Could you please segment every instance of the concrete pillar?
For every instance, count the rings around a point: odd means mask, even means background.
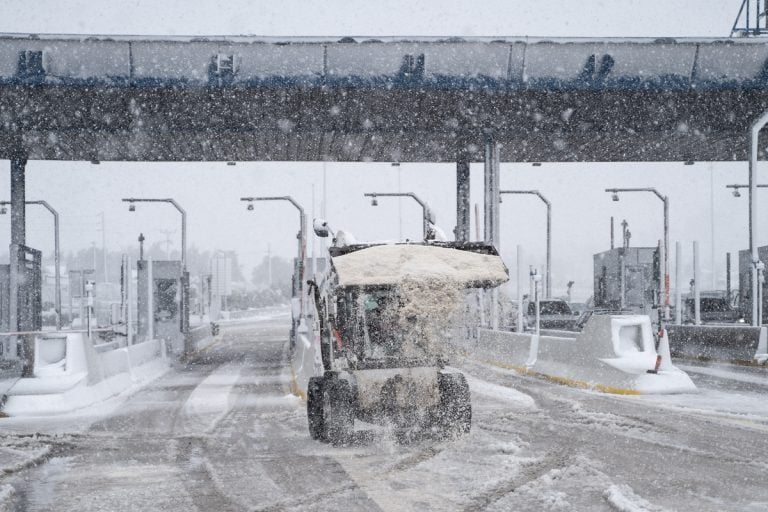
[[[12,159],[11,164],[10,183],[11,195],[11,244],[26,245],[25,236],[25,175],[26,159]]]
[[[681,267],[682,263],[681,252],[681,243],[678,241],[675,246],[676,251],[675,274],[675,308],[676,312],[675,319],[675,325],[682,325],[683,310],[682,299],[682,284]]]
[[[499,249],[500,229],[499,222],[500,192],[499,145],[489,135],[485,142],[484,193],[484,238],[485,242]]]
[[[695,325],[701,325],[700,308],[700,294],[701,284],[700,263],[699,246],[698,241],[693,241],[693,253],[694,263],[693,267],[694,275],[694,321]]]
[[[456,177],[456,208],[457,206],[455,235],[456,241],[463,242],[470,242],[470,161],[462,155],[457,162]]]
[[[517,332],[522,334],[523,330],[523,282],[522,284],[524,272],[522,268],[523,250],[521,245],[517,245],[517,301],[518,305],[517,312]]]
[[[147,341],[153,340],[155,336],[154,331],[154,289],[153,266],[153,260],[150,256],[147,261],[147,297]]]
[[[25,235],[25,174],[26,158],[15,158],[10,161],[11,223],[11,243],[9,251],[10,257],[10,268],[9,327],[12,332],[22,331],[18,312],[20,273],[18,251],[14,246],[26,244]],[[10,351],[17,357],[22,354],[17,353],[18,340],[14,335],[11,339]],[[29,360],[24,366],[24,376],[28,376],[33,372]]]

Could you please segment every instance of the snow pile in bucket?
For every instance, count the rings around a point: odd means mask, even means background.
[[[421,279],[409,276],[398,285],[399,299],[399,307],[397,313],[398,324],[404,335],[403,350],[404,357],[419,357],[425,355],[440,355],[444,349],[444,338],[450,334],[450,330],[460,318],[459,312],[463,302],[463,288],[452,280],[431,278]]]
[[[483,254],[446,247],[422,245],[395,244],[374,246],[359,250],[333,258],[333,264],[337,272],[340,286],[370,286],[399,284],[409,277],[427,281],[451,281],[464,288],[498,286],[508,280],[507,270],[500,256]]]

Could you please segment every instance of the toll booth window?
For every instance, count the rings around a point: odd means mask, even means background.
[[[155,320],[160,321],[165,321],[177,317],[179,297],[178,292],[178,282],[174,279],[157,279],[155,282],[155,295],[154,299],[155,303]]]

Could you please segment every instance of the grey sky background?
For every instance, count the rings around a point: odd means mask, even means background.
[[[260,204],[250,213],[238,199],[245,195],[294,195],[311,214],[314,184],[315,210],[319,216],[325,166],[327,181],[327,217],[334,226],[347,228],[361,240],[398,239],[398,210],[402,208],[402,236],[416,239],[420,232],[420,210],[414,202],[382,199],[374,209],[362,193],[398,190],[412,191],[426,199],[437,213],[438,224],[450,235],[455,222],[455,165],[403,163],[399,169],[386,163],[239,163],[233,167],[222,162],[170,164],[59,162],[32,161],[28,166],[28,199],[45,199],[61,212],[63,252],[101,244],[99,212],[105,212],[108,249],[135,247],[139,231],[151,242],[164,240],[166,229],[179,248],[179,216],[169,205],[139,205],[132,215],[120,201],[122,197],[174,197],[188,212],[189,244],[205,249],[233,249],[240,252],[246,277],[268,249],[281,256],[293,256],[298,216],[289,204]],[[174,0],[157,1],[5,1],[0,4],[0,32],[43,33],[179,35],[248,34],[274,36],[326,36],[361,35],[615,37],[727,37],[741,0],[543,1],[429,2],[262,1],[194,2]],[[502,165],[502,189],[539,189],[553,202],[553,292],[564,293],[566,281],[576,280],[577,298],[591,295],[592,254],[609,248],[609,217],[614,214],[617,224],[625,217],[630,224],[633,245],[654,245],[661,236],[662,203],[650,194],[625,195],[615,204],[602,189],[612,186],[654,186],[671,197],[671,241],[681,240],[687,268],[691,264],[691,241],[700,240],[706,283],[712,283],[712,222],[714,216],[716,278],[722,283],[725,275],[725,252],[747,248],[747,199],[732,197],[724,184],[747,181],[746,162],[711,163],[699,162],[692,166],[670,163]],[[516,243],[525,246],[527,264],[544,264],[544,206],[534,197],[506,196],[502,205],[502,252],[514,275]],[[53,246],[50,214],[32,207],[28,211],[28,244],[49,254]],[[482,209],[482,165],[472,167],[472,201]],[[8,162],[0,169],[0,192],[8,196]],[[0,216],[0,240],[9,240],[9,218]],[[757,243],[768,243],[764,228]],[[765,219],[766,205],[759,214]]]

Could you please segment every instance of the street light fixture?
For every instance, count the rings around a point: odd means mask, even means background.
[[[753,273],[757,276],[756,278],[758,283],[756,289],[753,289],[753,296],[760,297],[761,293],[762,277],[763,268],[761,266],[762,262],[758,260],[755,264],[753,261]],[[753,300],[753,304],[757,304],[753,308],[753,316],[752,325],[760,325],[763,314],[762,311],[762,301],[759,297],[758,300]],[[750,185],[746,184],[730,184],[725,186],[728,188],[732,188],[734,197],[741,197],[739,190],[741,188],[745,188],[750,189],[750,204],[754,201],[752,198]],[[768,188],[768,184],[754,184],[755,189],[758,188]],[[750,231],[750,245],[752,246],[754,242]],[[752,228],[751,223],[750,224],[750,228]]]
[[[618,192],[650,192],[657,196],[663,203],[663,241],[664,249],[661,255],[663,262],[662,266],[664,275],[662,285],[664,292],[664,320],[669,320],[670,316],[670,310],[669,297],[670,293],[669,270],[669,200],[668,196],[663,195],[654,188],[611,188],[604,191],[612,194],[612,201],[618,201]]]
[[[732,188],[733,192],[732,193],[734,197],[741,197],[741,193],[739,191],[740,188],[749,188],[749,184],[728,184],[725,188]],[[756,187],[759,188],[768,188],[768,184],[757,184]]]
[[[377,197],[381,196],[384,197],[410,197],[416,201],[422,208],[423,234],[424,240],[428,239],[430,231],[430,224],[435,224],[435,216],[428,204],[413,193],[409,192],[381,193],[375,192],[377,193],[364,193],[364,197],[372,197],[372,206],[377,206],[378,204]]]
[[[254,211],[253,201],[289,201],[299,212],[300,228],[298,236],[299,242],[299,269],[298,273],[299,283],[298,290],[300,297],[300,306],[301,304],[300,318],[304,316],[305,306],[304,281],[304,274],[306,254],[306,220],[304,208],[291,196],[271,196],[267,197],[244,197],[239,200],[248,202],[247,211]]]
[[[54,261],[55,269],[54,273],[55,285],[55,294],[56,326],[57,330],[61,330],[61,290],[60,267],[59,227],[59,221],[58,212],[54,209],[44,200],[39,200],[35,201],[24,201],[28,205],[40,205],[47,209],[53,216],[54,220]],[[0,201],[0,214],[6,214],[7,210],[6,206],[12,204],[8,201]]]
[[[502,190],[498,192],[500,195],[507,194],[527,194],[536,196],[543,201],[547,209],[546,243],[546,284],[545,288],[546,298],[551,298],[551,233],[551,202],[537,190]]]

